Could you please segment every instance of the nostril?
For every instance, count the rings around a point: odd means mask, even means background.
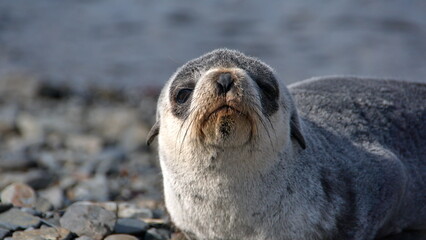
[[[217,84],[219,92],[219,94],[224,94],[228,92],[231,88],[233,84],[233,82],[232,77],[230,73],[222,73],[221,75],[220,73],[218,80],[217,79]]]

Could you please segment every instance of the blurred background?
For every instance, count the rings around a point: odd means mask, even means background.
[[[140,239],[169,239],[175,230],[171,227],[163,202],[161,178],[155,146],[146,147],[146,135],[154,122],[156,99],[162,86],[178,67],[190,60],[216,48],[231,48],[259,58],[275,69],[279,78],[288,84],[312,77],[328,75],[352,75],[399,79],[426,83],[426,1],[422,0],[302,0],[277,1],[235,0],[201,1],[191,0],[171,1],[159,0],[0,0],[0,238],[9,237],[23,229],[41,226],[24,224],[11,228],[10,219],[19,219],[9,210],[17,208],[45,221],[42,225],[64,227],[80,235],[62,216],[70,204],[80,201],[93,201],[116,213],[116,218],[139,220],[137,231],[130,233]],[[100,234],[124,233],[122,226]],[[80,221],[85,226],[90,224]]]
[[[414,81],[424,81],[426,74],[426,2],[422,0],[396,1],[346,0],[263,1],[247,0],[195,1],[191,0],[173,1],[100,0],[72,1],[39,0],[35,1],[23,0],[1,0],[0,8],[0,77],[18,71],[30,72],[48,80],[82,86],[92,83],[112,85],[123,87],[148,86],[161,86],[177,68],[189,60],[216,48],[224,47],[236,49],[260,58],[273,67],[284,81],[290,83],[314,76],[345,74],[404,79]]]

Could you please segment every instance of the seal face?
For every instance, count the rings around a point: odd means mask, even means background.
[[[270,67],[253,58],[248,57],[236,51],[224,50],[218,50],[189,62],[179,69],[169,82],[167,91],[162,94],[168,96],[169,101],[167,105],[174,118],[178,119],[181,123],[180,131],[185,131],[184,138],[188,137],[192,141],[196,141],[205,146],[228,147],[236,147],[252,142],[254,137],[258,135],[260,125],[270,136],[272,134],[266,125],[271,123],[269,118],[279,110],[280,92],[278,83]]]
[[[426,146],[426,104],[418,101],[426,96],[426,85],[355,78],[328,78],[304,81],[288,88],[278,82],[272,69],[263,62],[233,50],[219,49],[188,62],[173,75],[162,90],[157,107],[157,121],[148,136],[148,144],[158,135],[160,161],[163,177],[165,202],[173,222],[191,239],[316,239],[353,239],[364,240],[396,233],[404,229],[426,229],[425,191],[426,183],[426,149],[414,146]]]

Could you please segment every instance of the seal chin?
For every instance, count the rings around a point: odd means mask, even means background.
[[[248,114],[233,106],[227,105],[223,105],[210,111],[202,121],[201,128],[201,138],[204,143],[213,146],[222,148],[233,147],[238,147],[247,144],[251,139],[253,128],[251,119]]]

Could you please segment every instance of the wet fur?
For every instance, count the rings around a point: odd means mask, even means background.
[[[313,79],[289,86],[289,91],[281,82],[279,108],[271,115],[265,114],[262,97],[250,81],[246,87],[251,94],[252,118],[256,126],[255,137],[247,144],[234,148],[207,146],[199,138],[200,133],[195,131],[201,103],[205,97],[195,95],[195,102],[184,117],[175,117],[170,101],[169,90],[176,76],[194,66],[190,64],[180,68],[163,89],[158,105],[157,123],[149,140],[159,133],[159,156],[163,175],[166,205],[175,224],[191,238],[206,239],[349,239],[368,240],[398,232],[404,229],[426,229],[426,102],[426,85],[393,81],[340,77]],[[235,51],[218,50],[201,62],[204,72],[198,67],[191,73],[201,78],[209,68],[226,65],[227,61],[214,58],[217,53],[237,59],[242,66],[253,66],[248,71],[253,70],[266,78],[271,77],[264,64]]]

